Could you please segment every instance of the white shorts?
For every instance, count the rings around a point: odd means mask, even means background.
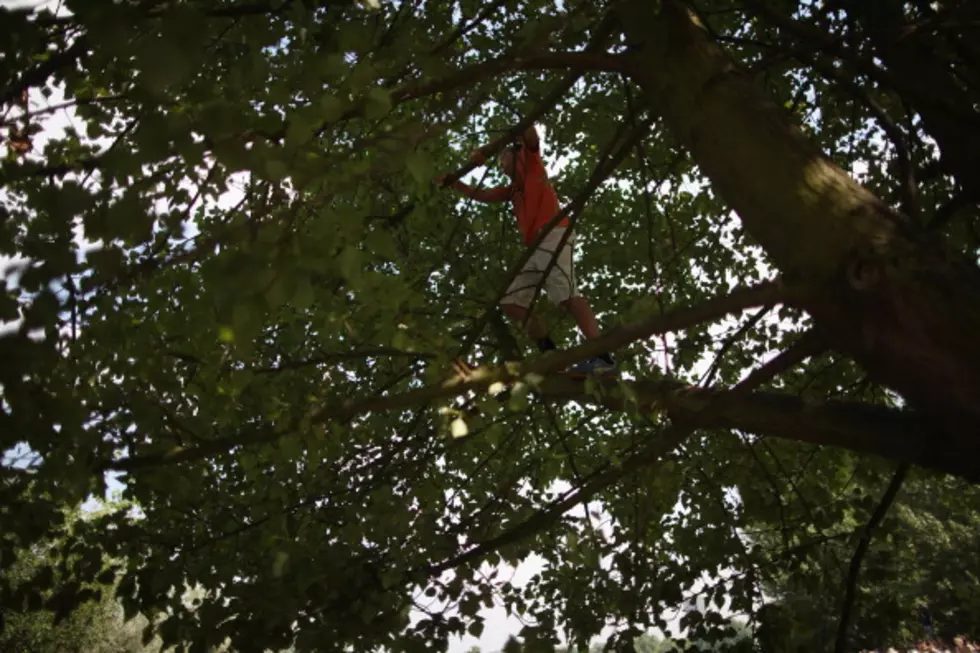
[[[517,274],[500,303],[505,304],[515,304],[525,308],[529,307],[536,293],[538,285],[566,231],[565,227],[555,227],[548,234],[533,253],[521,271]],[[544,282],[544,290],[553,303],[559,304],[573,297],[579,296],[574,273],[572,254],[572,246],[575,236],[574,231],[569,236]]]

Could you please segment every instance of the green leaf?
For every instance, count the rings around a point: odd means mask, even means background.
[[[428,157],[423,153],[417,151],[411,152],[406,156],[406,166],[416,184],[423,186],[428,186],[433,177],[431,163]]]
[[[504,427],[500,423],[496,423],[489,426],[485,432],[485,436],[490,445],[495,447],[499,445],[505,433]]]
[[[289,561],[289,554],[283,551],[276,551],[272,567],[272,574],[274,578],[281,578]]]
[[[295,307],[301,310],[308,309],[313,303],[315,299],[315,292],[310,279],[306,275],[298,277],[297,282],[296,289],[292,302]]]
[[[332,93],[327,93],[320,98],[319,105],[323,121],[327,123],[332,123],[336,121],[341,117],[345,110],[345,104]]]
[[[256,322],[258,317],[248,303],[242,302],[235,305],[232,315],[232,328],[230,334],[220,332],[219,337],[222,341],[229,342],[234,341],[236,336],[243,338],[248,338],[250,334],[254,333],[256,329]]]
[[[273,181],[278,181],[288,176],[289,172],[288,166],[282,161],[275,159],[266,159],[264,163],[264,170],[267,178]]]
[[[389,260],[393,260],[397,259],[399,255],[396,243],[393,237],[389,231],[384,229],[374,229],[366,236],[366,244],[369,249],[375,256]]]
[[[342,277],[350,284],[356,284],[362,275],[361,260],[361,253],[356,247],[350,246],[345,246],[341,251],[337,261],[339,271]]]
[[[286,280],[281,274],[271,282],[264,293],[264,297],[270,309],[274,310],[285,304],[288,299],[287,286]]]
[[[391,111],[392,105],[390,94],[386,89],[379,87],[374,87],[369,90],[365,99],[365,117],[372,120],[383,118]]]
[[[517,412],[526,410],[529,404],[529,386],[524,383],[518,382],[511,387],[510,396],[508,400],[508,406],[510,410]]]

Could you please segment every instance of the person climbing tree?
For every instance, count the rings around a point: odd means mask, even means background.
[[[562,245],[569,222],[565,217],[546,234],[521,271],[516,275],[501,301],[501,309],[511,319],[526,326],[528,333],[542,352],[556,348],[543,321],[529,307],[559,245],[561,249],[543,284],[549,298],[572,316],[584,337],[595,339],[600,333],[596,318],[587,299],[579,293],[574,272],[572,249],[575,235],[573,230]],[[477,201],[488,203],[510,202],[525,244],[531,247],[542,229],[560,211],[557,195],[549,180],[540,153],[540,139],[533,124],[525,130],[516,144],[502,151],[498,158],[501,168],[510,180],[510,185],[487,189],[476,188],[457,180],[452,186],[458,192]],[[573,365],[566,373],[611,375],[616,373],[616,365],[609,352]],[[474,164],[482,165],[486,162],[483,148],[479,148],[469,157]],[[444,182],[445,176],[436,179],[441,186]]]

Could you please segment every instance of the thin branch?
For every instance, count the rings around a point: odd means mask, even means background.
[[[101,155],[83,158],[67,163],[45,165],[33,162],[28,162],[15,166],[10,166],[6,175],[0,177],[0,185],[4,185],[30,177],[60,177],[73,172],[91,172],[100,168],[103,163]]]
[[[702,386],[709,386],[713,383],[724,357],[734,344],[755,327],[767,313],[771,311],[774,305],[768,304],[760,309],[747,321],[736,330],[731,336],[726,339],[715,358],[712,364],[699,383]]]
[[[882,498],[868,522],[865,528],[860,542],[852,558],[846,584],[846,591],[834,649],[835,653],[844,653],[846,645],[848,626],[856,595],[856,587],[863,558],[866,553],[875,530],[888,511],[904,481],[910,466],[909,462],[903,461],[898,466]]]
[[[474,18],[468,22],[460,25],[457,29],[438,45],[431,50],[431,54],[438,54],[452,46],[455,42],[461,38],[508,2],[510,0],[495,0],[486,4]]]
[[[937,230],[942,228],[948,224],[956,215],[961,210],[975,203],[977,199],[976,195],[967,191],[961,191],[953,196],[950,200],[938,208],[929,223],[927,228],[931,230]]]
[[[899,170],[899,194],[902,210],[905,214],[917,221],[919,217],[918,192],[914,166],[902,131],[881,105],[850,76],[841,73],[832,67],[813,59],[808,63],[826,79],[847,90],[850,95],[867,109],[876,120],[891,142],[895,149]]]
[[[53,73],[61,68],[71,65],[84,53],[88,46],[88,41],[86,37],[80,35],[68,48],[61,52],[53,55],[45,61],[32,69],[26,71],[0,93],[0,107],[16,101],[27,88],[44,84]]]
[[[856,54],[843,45],[840,38],[821,29],[801,22],[776,10],[764,0],[742,0],[747,7],[769,22],[806,43],[810,50],[817,49],[849,63],[856,70],[881,84],[915,100],[925,106],[931,106],[969,124],[980,124],[976,115],[957,106],[946,98],[938,97],[922,91],[902,78],[879,66],[871,59]]]
[[[255,374],[272,374],[300,369],[306,367],[352,360],[362,360],[379,357],[405,357],[415,359],[434,359],[435,354],[402,350],[382,347],[373,349],[353,350],[345,352],[333,352],[310,358],[283,361],[277,365],[252,367],[247,369]],[[204,364],[203,360],[192,354],[175,350],[167,350],[166,355],[179,360],[196,364]]]
[[[475,546],[455,557],[424,569],[429,575],[436,575],[469,562],[478,560],[492,552],[524,540],[548,528],[561,519],[566,512],[579,504],[583,504],[596,494],[624,477],[654,462],[661,455],[673,449],[688,434],[680,432],[663,434],[641,452],[627,459],[619,466],[607,466],[586,477],[585,483],[524,522],[494,538]]]
[[[263,15],[275,15],[283,13],[291,4],[293,0],[286,0],[280,4],[269,1],[237,4],[205,10],[200,12],[204,17],[215,18],[238,18]],[[73,16],[55,16],[41,16],[32,21],[42,27],[77,24]],[[131,19],[137,18],[148,19],[158,18],[164,15],[169,7],[165,6],[147,11],[141,16],[131,11],[127,17]]]
[[[125,95],[110,95],[90,98],[77,98],[30,111],[31,118],[56,112],[60,110],[75,107],[117,102],[127,99]],[[14,123],[24,117],[21,114],[12,118],[0,120],[0,126],[6,126]]]
[[[753,390],[798,364],[810,357],[821,353],[827,348],[825,340],[815,330],[809,330],[788,348],[744,378],[733,391],[733,394]]]

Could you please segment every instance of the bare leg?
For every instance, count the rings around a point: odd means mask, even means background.
[[[600,330],[594,314],[588,301],[585,297],[578,296],[569,298],[560,304],[574,319],[583,335],[587,338],[597,338],[600,334]]]
[[[532,313],[528,319],[528,309],[513,303],[501,304],[501,309],[510,319],[519,324],[523,324],[527,318],[526,326],[529,336],[537,342],[547,336],[547,329],[536,313]]]

